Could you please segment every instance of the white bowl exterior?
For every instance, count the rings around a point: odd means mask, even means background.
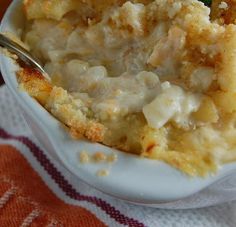
[[[55,159],[63,164],[75,176],[94,187],[108,194],[127,201],[148,206],[171,208],[192,208],[216,204],[218,201],[210,202],[203,196],[197,197],[198,202],[189,203],[194,194],[206,188],[218,180],[230,174],[236,170],[236,163],[223,166],[216,175],[205,178],[190,178],[166,164],[153,160],[149,160],[145,159],[118,151],[99,144],[94,144],[87,141],[77,141],[70,138],[68,134],[58,121],[54,118],[34,100],[28,96],[25,92],[18,90],[15,75],[15,71],[17,68],[9,58],[0,55],[0,65],[4,80],[22,108],[26,119],[30,127],[47,152]],[[98,151],[103,151],[109,153],[116,152],[118,156],[118,160],[113,166],[89,164],[83,165],[78,162],[78,151],[86,150],[90,153]],[[1,23],[1,32],[11,32],[17,34],[22,25],[22,14],[18,13],[21,5],[22,0],[14,0]],[[96,171],[102,168],[110,168],[110,175],[106,177],[96,177]],[[234,190],[236,200],[236,187]]]

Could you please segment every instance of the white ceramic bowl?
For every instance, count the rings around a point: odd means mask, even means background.
[[[234,163],[223,166],[216,175],[205,178],[190,178],[175,169],[164,163],[153,160],[144,159],[133,155],[124,153],[117,150],[114,151],[118,154],[118,160],[110,169],[110,175],[106,177],[100,177],[96,176],[96,170],[108,167],[105,165],[89,164],[83,165],[78,162],[78,152],[84,150],[92,153],[98,151],[103,151],[109,153],[115,150],[104,146],[85,141],[76,141],[72,139],[58,121],[54,118],[32,98],[28,96],[25,92],[18,90],[15,74],[17,67],[10,59],[4,56],[0,56],[0,64],[3,77],[7,85],[23,110],[24,115],[32,130],[37,138],[42,144],[47,152],[55,159],[63,165],[78,178],[101,191],[110,195],[133,203],[162,208],[188,208],[201,207],[221,202],[216,199],[213,202],[207,201],[203,194],[195,195],[194,194],[210,186],[215,182],[236,171],[236,164]],[[22,0],[14,0],[6,13],[1,25],[1,31],[19,34],[24,23],[24,17],[21,8]],[[197,198],[192,202],[191,198]]]

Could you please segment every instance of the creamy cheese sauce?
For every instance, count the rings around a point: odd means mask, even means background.
[[[165,161],[191,175],[203,175],[207,172],[216,170],[216,164],[235,160],[236,114],[235,94],[236,90],[236,51],[236,26],[232,24],[224,24],[210,20],[210,9],[197,0],[143,0],[99,1],[59,0],[62,4],[52,3],[48,6],[47,1],[33,0],[25,1],[26,13],[28,20],[23,39],[29,46],[33,54],[39,58],[45,65],[45,69],[52,77],[52,84],[65,89],[71,100],[84,108],[86,117],[104,126],[106,130],[102,142],[106,145],[152,158]],[[53,106],[51,111],[56,112]],[[234,12],[230,5],[230,11]]]
[[[186,128],[191,122],[189,116],[198,109],[202,98],[197,94],[185,92],[182,88],[183,84],[175,85],[170,84],[164,89],[160,81],[175,80],[180,76],[181,53],[185,44],[186,34],[183,30],[171,25],[168,20],[164,20],[153,26],[146,36],[145,32],[143,18],[145,14],[145,8],[143,4],[134,4],[127,2],[121,7],[114,7],[105,12],[101,21],[89,26],[79,25],[73,26],[75,14],[70,14],[60,23],[44,20],[36,20],[31,29],[26,35],[26,42],[31,43],[36,40],[41,40],[34,49],[35,54],[44,60],[48,72],[59,85],[71,92],[73,96],[81,99],[96,113],[96,117],[102,120],[144,111],[144,115],[151,127],[159,128],[169,121],[173,121]],[[214,77],[206,76],[207,83],[201,81],[202,68],[195,70],[191,78],[192,87],[198,88],[203,90],[210,86]],[[177,4],[169,14],[172,19],[181,8],[181,4]],[[204,74],[208,74],[210,70],[206,69]],[[125,22],[121,17],[127,17]]]
[[[144,106],[143,111],[146,118],[148,122],[149,126],[156,128],[160,128],[164,125],[169,121],[173,121],[179,125],[185,128],[186,127],[188,128],[189,124],[191,124],[191,119],[189,119],[189,115],[193,112],[197,111],[200,105],[201,99],[201,95],[194,94],[186,92],[178,86],[172,85],[168,82],[164,82],[161,87],[161,92],[157,96],[151,103]]]

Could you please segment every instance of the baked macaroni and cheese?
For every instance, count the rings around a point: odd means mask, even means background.
[[[163,161],[191,176],[202,176],[216,171],[220,164],[235,161],[236,157],[236,34],[235,15],[236,1],[213,1],[211,9],[198,0],[43,0],[24,0],[24,10],[27,20],[22,39],[32,52],[44,65],[46,70],[51,77],[51,81],[47,81],[41,74],[31,69],[24,68],[18,74],[19,85],[24,89],[52,114],[69,128],[72,136],[76,138],[84,138],[142,156]]]

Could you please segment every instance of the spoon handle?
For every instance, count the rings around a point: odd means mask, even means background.
[[[15,42],[11,39],[4,35],[0,33],[0,46],[7,49],[10,52],[17,55],[21,61],[22,61],[27,65],[33,68],[38,69],[41,73],[45,74],[46,73],[45,71],[35,58],[29,53],[30,52]]]

